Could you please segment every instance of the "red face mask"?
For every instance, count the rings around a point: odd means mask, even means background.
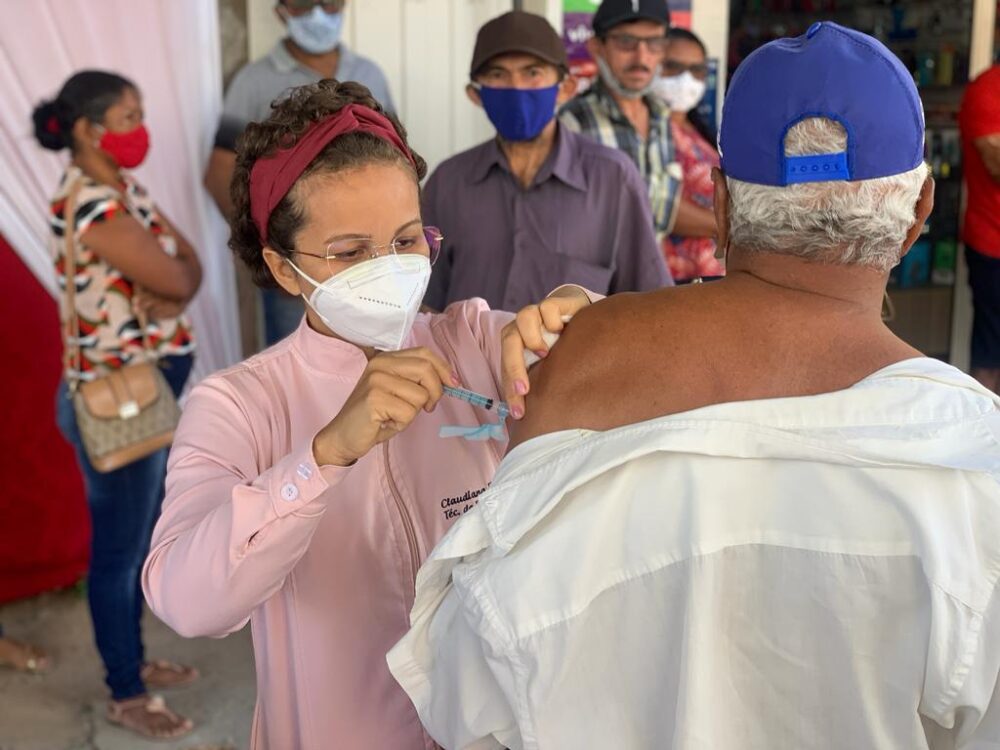
[[[149,132],[143,124],[131,131],[122,133],[106,130],[102,136],[99,143],[100,148],[112,156],[120,167],[130,169],[137,167],[144,161],[149,149]]]

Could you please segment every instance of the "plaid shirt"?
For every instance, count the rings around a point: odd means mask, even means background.
[[[648,187],[655,228],[660,233],[668,233],[672,228],[681,199],[682,171],[675,158],[670,123],[670,110],[653,96],[643,98],[650,113],[649,138],[644,142],[599,78],[589,89],[566,104],[560,112],[560,120],[569,129],[583,134],[606,146],[624,151],[636,164]]]

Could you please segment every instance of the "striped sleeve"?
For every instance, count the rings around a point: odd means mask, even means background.
[[[581,133],[582,131],[581,123],[574,112],[564,108],[559,114],[560,124],[572,132],[577,133]]]
[[[665,233],[672,231],[681,202],[683,181],[680,165],[676,163],[670,163],[663,171],[649,176],[649,196],[655,225],[658,232]]]
[[[83,200],[78,206],[75,215],[75,229],[77,237],[82,237],[92,225],[104,223],[120,213],[127,213],[127,209],[123,204],[119,195],[110,191],[105,194],[94,194],[87,196],[82,196]]]

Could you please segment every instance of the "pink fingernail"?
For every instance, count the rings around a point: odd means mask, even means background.
[[[534,352],[536,356],[543,359],[548,356],[548,350],[537,350]]]
[[[513,416],[516,420],[520,420],[524,416],[524,411],[522,407],[516,405],[511,407],[511,412]]]
[[[452,384],[455,386],[460,386],[461,382],[459,376],[456,372],[452,372],[451,377]]]
[[[514,389],[516,394],[522,396],[528,394],[528,388],[526,384],[521,380],[517,380],[514,384]]]

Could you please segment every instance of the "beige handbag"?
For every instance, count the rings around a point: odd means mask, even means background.
[[[79,183],[70,192],[64,212],[65,266],[67,311],[64,336],[64,363],[79,430],[86,453],[97,472],[108,473],[145,457],[170,444],[180,416],[180,410],[170,387],[157,365],[148,340],[146,317],[139,315],[146,355],[143,361],[130,364],[89,381],[81,381],[82,353],[78,335],[78,315],[75,304],[76,259],[74,238],[76,205],[79,188]],[[70,376],[71,371],[77,373],[77,377]]]

